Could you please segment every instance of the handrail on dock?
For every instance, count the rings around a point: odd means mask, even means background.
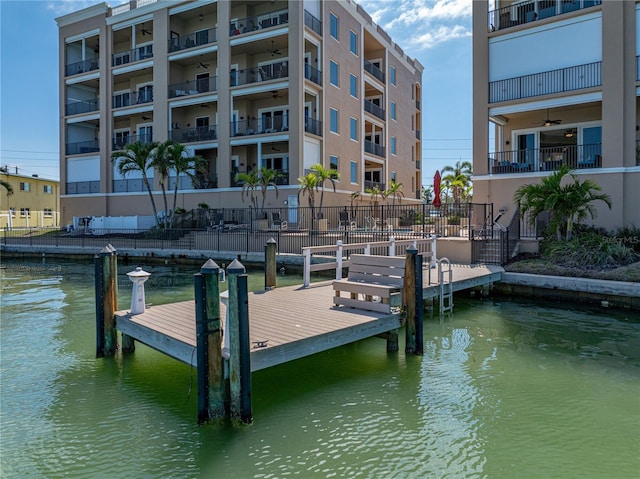
[[[397,248],[403,246],[414,246],[422,254],[426,254],[430,257],[432,264],[435,260],[436,254],[436,237],[432,236],[428,238],[421,238],[402,240],[396,240],[393,236],[387,241],[343,244],[339,239],[335,245],[304,247],[302,249],[304,260],[303,285],[305,288],[310,286],[310,276],[312,271],[330,270],[335,269],[336,273],[336,279],[342,279],[342,269],[349,266],[348,255],[346,259],[343,254],[354,253],[358,253],[368,255],[374,254],[382,255],[395,256]],[[320,253],[329,253],[322,256],[324,261],[312,265],[312,257],[315,253],[318,257]]]

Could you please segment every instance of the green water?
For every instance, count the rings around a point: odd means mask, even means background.
[[[425,324],[425,355],[419,358],[385,352],[385,341],[374,338],[253,374],[253,425],[196,425],[195,370],[139,344],[133,356],[95,359],[93,264],[2,262],[0,315],[0,477],[5,478],[323,478],[328,477],[393,478],[640,478],[640,318],[624,312],[581,310],[570,305],[456,299],[455,315],[447,319],[428,317]],[[192,298],[192,276],[197,268],[144,267],[153,273],[147,285],[147,301],[156,304]],[[126,277],[120,279],[120,308],[127,308],[131,293]],[[256,273],[250,285],[259,289],[264,277]],[[278,277],[282,281],[300,282],[300,278]],[[121,275],[134,268],[120,265]]]

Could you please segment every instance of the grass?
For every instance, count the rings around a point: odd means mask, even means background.
[[[640,262],[636,262],[628,265],[605,269],[582,268],[562,266],[542,258],[530,258],[526,259],[517,260],[505,266],[505,271],[511,272],[572,277],[577,277],[607,280],[632,282],[640,282]]]

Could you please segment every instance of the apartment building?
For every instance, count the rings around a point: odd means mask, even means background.
[[[263,167],[278,170],[278,197],[270,190],[266,206],[278,206],[297,200],[298,178],[317,162],[340,171],[335,194],[331,188],[325,194],[325,205],[346,204],[351,194],[377,185],[383,191],[392,180],[403,184],[405,199],[419,200],[421,188],[421,113],[422,64],[406,55],[360,6],[353,1],[289,0],[173,1],[137,0],[113,8],[104,3],[58,18],[60,59],[60,94],[61,196],[63,221],[70,221],[73,216],[151,214],[141,176],[121,176],[110,155],[128,143],[173,140],[186,144],[190,153],[204,157],[209,169],[192,181],[188,176],[170,177],[170,189],[179,182],[178,206],[189,209],[206,202],[212,208],[249,206],[243,202],[242,185],[236,182],[236,173]],[[154,178],[154,193],[160,195],[158,179]]]
[[[0,186],[0,228],[53,227],[59,227],[60,221],[59,182],[56,180],[41,178],[36,174],[32,175],[25,175],[20,173],[18,168],[0,167],[0,179],[9,185],[11,189]]]
[[[599,211],[596,224],[611,229],[626,225],[640,226],[640,161],[639,157],[640,117],[640,1],[558,0],[495,1],[495,6],[484,0],[473,1],[473,113],[474,201],[491,203],[507,210],[507,219],[517,212],[512,195],[520,185],[537,182],[562,164],[568,164],[582,179],[589,178],[597,183],[611,196],[613,207],[609,211],[604,204],[596,204]]]

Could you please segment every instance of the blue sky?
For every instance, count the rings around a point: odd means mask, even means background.
[[[361,0],[360,4],[409,56],[417,59],[424,66],[422,111],[423,115],[422,134],[423,183],[430,186],[435,170],[460,160],[471,161],[472,143],[471,139],[472,121],[471,0]],[[56,17],[101,2],[89,0],[61,0],[57,1],[33,0],[0,0],[0,164],[18,168],[21,174],[36,174],[49,178],[59,178],[59,152],[58,62]],[[116,6],[125,2],[113,1],[109,5]]]

